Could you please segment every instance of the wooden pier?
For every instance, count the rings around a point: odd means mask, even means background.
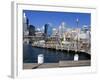
[[[69,51],[74,52],[79,52],[77,53],[82,52],[92,55],[90,53],[90,51],[78,49],[78,51],[76,48],[70,47],[70,48],[67,46],[59,45],[53,44],[47,45],[48,44],[44,45],[31,45],[34,47],[41,48],[54,50],[60,51],[64,51],[71,52]]]

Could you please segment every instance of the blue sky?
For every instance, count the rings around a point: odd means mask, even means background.
[[[82,13],[68,12],[58,12],[44,11],[40,11],[26,10],[22,11],[24,12],[29,20],[29,24],[34,25],[36,27],[40,28],[47,23],[51,23],[52,25],[52,27],[57,27],[55,28],[59,27],[59,25],[63,22],[65,22],[67,27],[72,28],[76,28],[77,27],[76,22],[77,17],[79,20],[79,25],[80,29],[83,25],[87,25],[90,26],[91,24],[91,14],[89,13]]]

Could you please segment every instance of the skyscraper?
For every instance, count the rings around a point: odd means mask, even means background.
[[[35,36],[35,26],[31,25],[29,25],[29,36]]]
[[[62,38],[63,38],[63,36],[66,30],[66,26],[65,22],[62,22],[60,26],[59,27],[59,37]]]
[[[29,19],[27,17],[26,23],[27,25],[27,30],[29,27]]]
[[[48,30],[49,24],[45,24],[44,27],[44,36],[47,37],[48,35]]]
[[[89,27],[87,25],[83,25],[82,30],[85,34],[87,31],[89,31]]]
[[[24,36],[29,34],[28,28],[29,26],[29,21],[24,12],[23,21],[23,34]]]

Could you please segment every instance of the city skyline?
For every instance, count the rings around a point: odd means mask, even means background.
[[[30,64],[26,64],[28,63],[32,63],[30,69],[44,68],[63,67],[67,67],[86,66],[91,66],[91,28],[91,14],[87,13],[82,13],[60,12],[42,11],[36,11],[24,10],[23,13],[23,64],[23,69],[27,69],[29,68],[26,66],[30,66]],[[64,64],[68,62],[68,64]]]
[[[77,28],[77,23],[76,22],[78,18],[79,21],[78,28],[82,28],[84,26],[82,25],[87,25],[87,27],[90,27],[91,23],[91,14],[89,13],[83,13],[69,12],[59,12],[45,11],[37,11],[29,10],[25,10],[22,12],[26,14],[25,15],[29,20],[29,24],[32,25],[33,25],[37,28],[35,29],[41,28],[46,24],[50,23],[48,24],[52,25],[49,27],[53,28],[57,28],[62,24],[60,23],[65,22],[66,26],[64,27],[73,28]]]

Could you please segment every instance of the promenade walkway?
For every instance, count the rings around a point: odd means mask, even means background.
[[[81,60],[79,61],[59,61],[59,63],[45,63],[41,64],[33,63],[24,63],[23,65],[23,69],[33,69],[46,68],[54,68],[67,67],[75,67],[86,66],[90,66],[91,65],[91,61],[89,60]]]

